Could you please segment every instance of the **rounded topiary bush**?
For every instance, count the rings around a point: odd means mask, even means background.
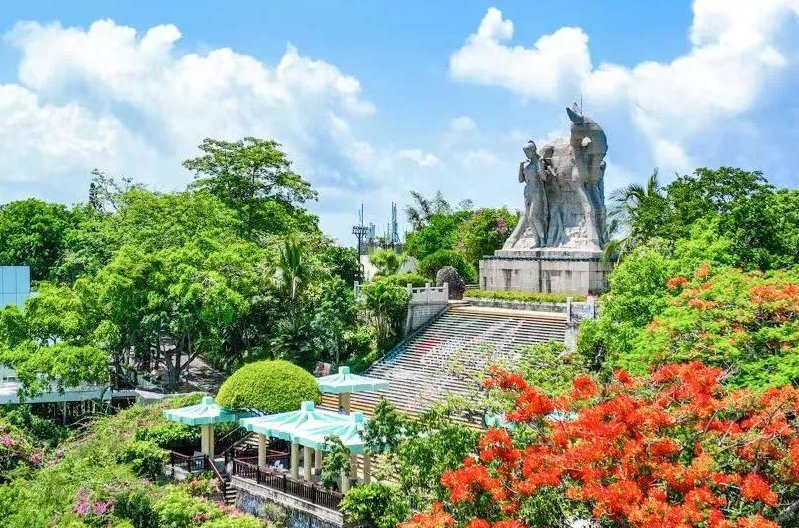
[[[267,413],[285,412],[298,409],[302,401],[312,401],[319,403],[321,398],[316,381],[310,373],[298,366],[282,359],[256,362],[245,365],[232,374],[221,386],[216,399],[217,403],[228,408],[237,410],[252,409]]]

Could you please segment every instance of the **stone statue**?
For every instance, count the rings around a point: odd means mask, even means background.
[[[525,206],[518,224],[502,249],[519,251],[556,248],[598,252],[603,248],[607,240],[604,188],[605,155],[607,151],[607,140],[604,132],[598,124],[584,115],[576,104],[566,110],[571,123],[571,134],[569,139],[560,139],[543,146],[539,157],[535,144],[531,140],[522,147],[528,161],[520,164],[519,181],[525,183]]]
[[[534,141],[530,140],[523,146],[523,151],[528,159],[528,163],[520,162],[518,178],[520,183],[526,183],[524,191],[525,205],[518,223],[503,247],[508,248],[515,247],[519,240],[523,240],[526,248],[544,247],[547,233],[548,210],[547,197],[545,187],[547,172],[541,164],[541,160],[537,153],[537,148]]]

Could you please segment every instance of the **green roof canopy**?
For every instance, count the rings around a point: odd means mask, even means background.
[[[194,426],[199,425],[216,424],[235,421],[239,419],[244,415],[249,415],[249,413],[242,413],[231,411],[214,402],[213,397],[206,396],[202,398],[201,403],[181,408],[165,410],[163,413],[164,418],[181,423]]]
[[[346,420],[339,423],[333,423],[313,428],[307,428],[299,431],[292,436],[292,440],[302,445],[316,449],[323,449],[325,446],[325,439],[330,436],[335,436],[339,437],[345,447],[347,447],[351,453],[362,453],[364,449],[364,442],[360,435],[363,430],[366,422],[365,416],[360,412],[356,412],[351,415],[345,415]]]
[[[239,425],[251,431],[271,437],[292,441],[294,434],[303,429],[320,427],[327,425],[340,423],[349,420],[348,416],[329,411],[316,409],[313,401],[303,401],[299,410],[258,417],[244,418],[239,421]]]
[[[350,373],[350,367],[343,366],[339,368],[339,373],[317,378],[317,382],[320,392],[325,393],[335,394],[376,391],[388,389],[390,384],[386,381],[381,379],[362,376]]]

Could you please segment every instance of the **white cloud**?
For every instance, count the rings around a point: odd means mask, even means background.
[[[703,135],[719,129],[723,120],[738,116],[750,109],[763,94],[771,79],[789,64],[785,48],[790,45],[780,30],[799,14],[799,0],[694,0],[694,19],[690,32],[691,48],[687,53],[669,62],[648,61],[629,67],[606,63],[593,67],[589,53],[587,36],[580,28],[566,27],[539,38],[532,47],[512,46],[507,43],[513,36],[513,24],[494,8],[488,10],[476,33],[468,37],[463,47],[453,53],[450,62],[450,74],[456,79],[473,83],[501,86],[525,98],[543,100],[569,100],[580,90],[591,105],[624,108],[637,129],[647,138],[655,161],[665,167],[684,168],[690,164],[690,148]]]
[[[423,167],[429,167],[437,164],[440,160],[434,154],[417,149],[405,149],[400,152],[401,155]]]
[[[375,112],[374,106],[362,97],[360,82],[329,63],[304,56],[291,44],[274,67],[225,47],[202,54],[179,52],[174,48],[181,35],[174,25],[155,26],[142,33],[109,20],[99,20],[86,29],[31,22],[18,23],[5,37],[5,41],[19,50],[18,84],[0,85],[0,130],[7,132],[0,135],[0,186],[11,179],[37,181],[68,188],[85,187],[88,170],[96,166],[162,188],[181,188],[191,176],[180,168],[179,161],[193,154],[203,137],[236,138],[246,135],[278,138],[314,184],[323,185],[326,178],[348,180],[316,158],[329,159],[328,152],[347,152],[360,147],[350,130],[352,122]],[[82,190],[71,197],[84,195]]]
[[[450,56],[450,75],[456,79],[483,84],[504,86],[526,97],[546,99],[555,99],[566,89],[576,87],[590,66],[587,35],[580,28],[564,27],[551,34],[543,36],[530,48],[519,46],[509,46],[503,43],[513,38],[513,22],[503,19],[501,11],[493,7],[488,9],[476,32],[469,36],[464,46]]]

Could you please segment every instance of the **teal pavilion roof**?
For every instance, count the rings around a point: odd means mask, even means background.
[[[163,415],[165,419],[193,426],[223,423],[237,421],[243,416],[249,415],[249,413],[234,412],[225,408],[214,402],[214,398],[209,396],[204,396],[199,404],[189,406],[175,409],[164,410]]]
[[[292,441],[295,434],[304,429],[321,427],[341,423],[348,420],[348,416],[334,412],[320,409],[316,409],[314,402],[310,401],[303,401],[299,410],[263,416],[239,419],[239,425],[250,431],[262,434],[268,437],[279,438],[288,441]]]
[[[307,428],[300,430],[294,434],[292,440],[304,446],[310,447],[314,449],[324,449],[325,445],[325,438],[332,436],[337,436],[348,449],[351,453],[362,453],[364,449],[364,442],[361,436],[363,430],[366,423],[366,417],[360,412],[356,412],[349,415],[344,415],[345,420],[336,423],[332,423],[313,428]]]
[[[358,375],[350,373],[350,368],[346,366],[339,367],[339,373],[317,378],[317,384],[321,393],[337,394],[359,392],[366,392],[384,390],[389,388],[389,383],[385,380]]]

